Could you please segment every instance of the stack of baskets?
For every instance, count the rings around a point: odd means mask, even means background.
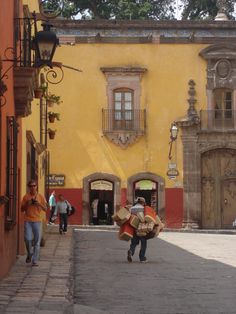
[[[128,241],[133,238],[135,232],[137,236],[145,236],[149,239],[158,236],[159,232],[164,228],[164,225],[154,210],[150,206],[145,206],[143,211],[136,212],[135,214],[131,214],[130,210],[124,206],[117,212],[112,216],[113,220],[120,226],[119,235],[120,240]]]

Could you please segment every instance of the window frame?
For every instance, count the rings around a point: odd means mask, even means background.
[[[127,88],[118,88],[113,90],[113,100],[112,119],[113,129],[118,130],[131,130],[133,129],[134,119],[134,90]],[[131,98],[130,102],[131,104],[130,109],[126,109],[126,103],[125,94],[131,93]],[[115,95],[121,92],[120,109],[116,109],[116,98]],[[128,117],[130,118],[125,118]]]

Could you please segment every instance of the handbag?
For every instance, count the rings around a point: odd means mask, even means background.
[[[66,205],[67,203],[67,208],[66,209],[67,215],[70,215],[70,208],[69,204],[65,199]]]

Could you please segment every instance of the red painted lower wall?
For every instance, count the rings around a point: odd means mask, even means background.
[[[167,188],[165,191],[165,216],[166,222],[165,220],[166,227],[171,228],[182,228],[183,212],[183,188]],[[71,189],[55,188],[50,190],[50,194],[54,190],[56,193],[56,199],[59,194],[63,194],[63,195],[76,209],[75,214],[69,217],[69,224],[74,225],[78,225],[82,224],[82,189]],[[127,198],[127,189],[121,189],[121,206],[125,206]],[[49,211],[46,216],[49,217]]]
[[[182,227],[183,215],[183,189],[181,188],[167,188],[165,191],[165,198],[166,204],[165,209],[166,227],[171,228],[180,228]]]
[[[127,189],[123,188],[122,190],[121,188],[121,206],[125,206],[127,201]]]
[[[78,225],[82,224],[82,189],[70,189],[58,188],[54,188],[56,189],[51,189],[50,192],[55,191],[56,193],[56,200],[58,200],[58,196],[59,194],[63,194],[64,198],[73,206],[74,206],[76,210],[74,214],[75,215],[73,215],[69,217],[69,222],[67,222],[71,225]],[[48,210],[47,217],[48,218],[50,214]]]

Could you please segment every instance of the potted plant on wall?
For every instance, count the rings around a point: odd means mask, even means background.
[[[50,139],[54,139],[55,137],[56,130],[53,130],[49,128],[48,130],[49,138]]]
[[[50,124],[51,122],[52,124],[55,120],[56,118],[59,122],[60,118],[60,114],[59,113],[51,112],[52,111],[48,112],[48,116]]]
[[[42,98],[44,92],[42,88],[40,87],[39,87],[34,90],[34,94],[35,98],[39,99]]]
[[[46,98],[47,100],[47,105],[50,107],[52,107],[54,103],[55,103],[59,105],[61,103],[62,103],[60,96],[53,94],[49,93]]]
[[[34,93],[36,99],[37,98],[39,99],[46,95],[46,92],[48,87],[46,83],[45,84],[41,84],[40,86],[34,89]]]

